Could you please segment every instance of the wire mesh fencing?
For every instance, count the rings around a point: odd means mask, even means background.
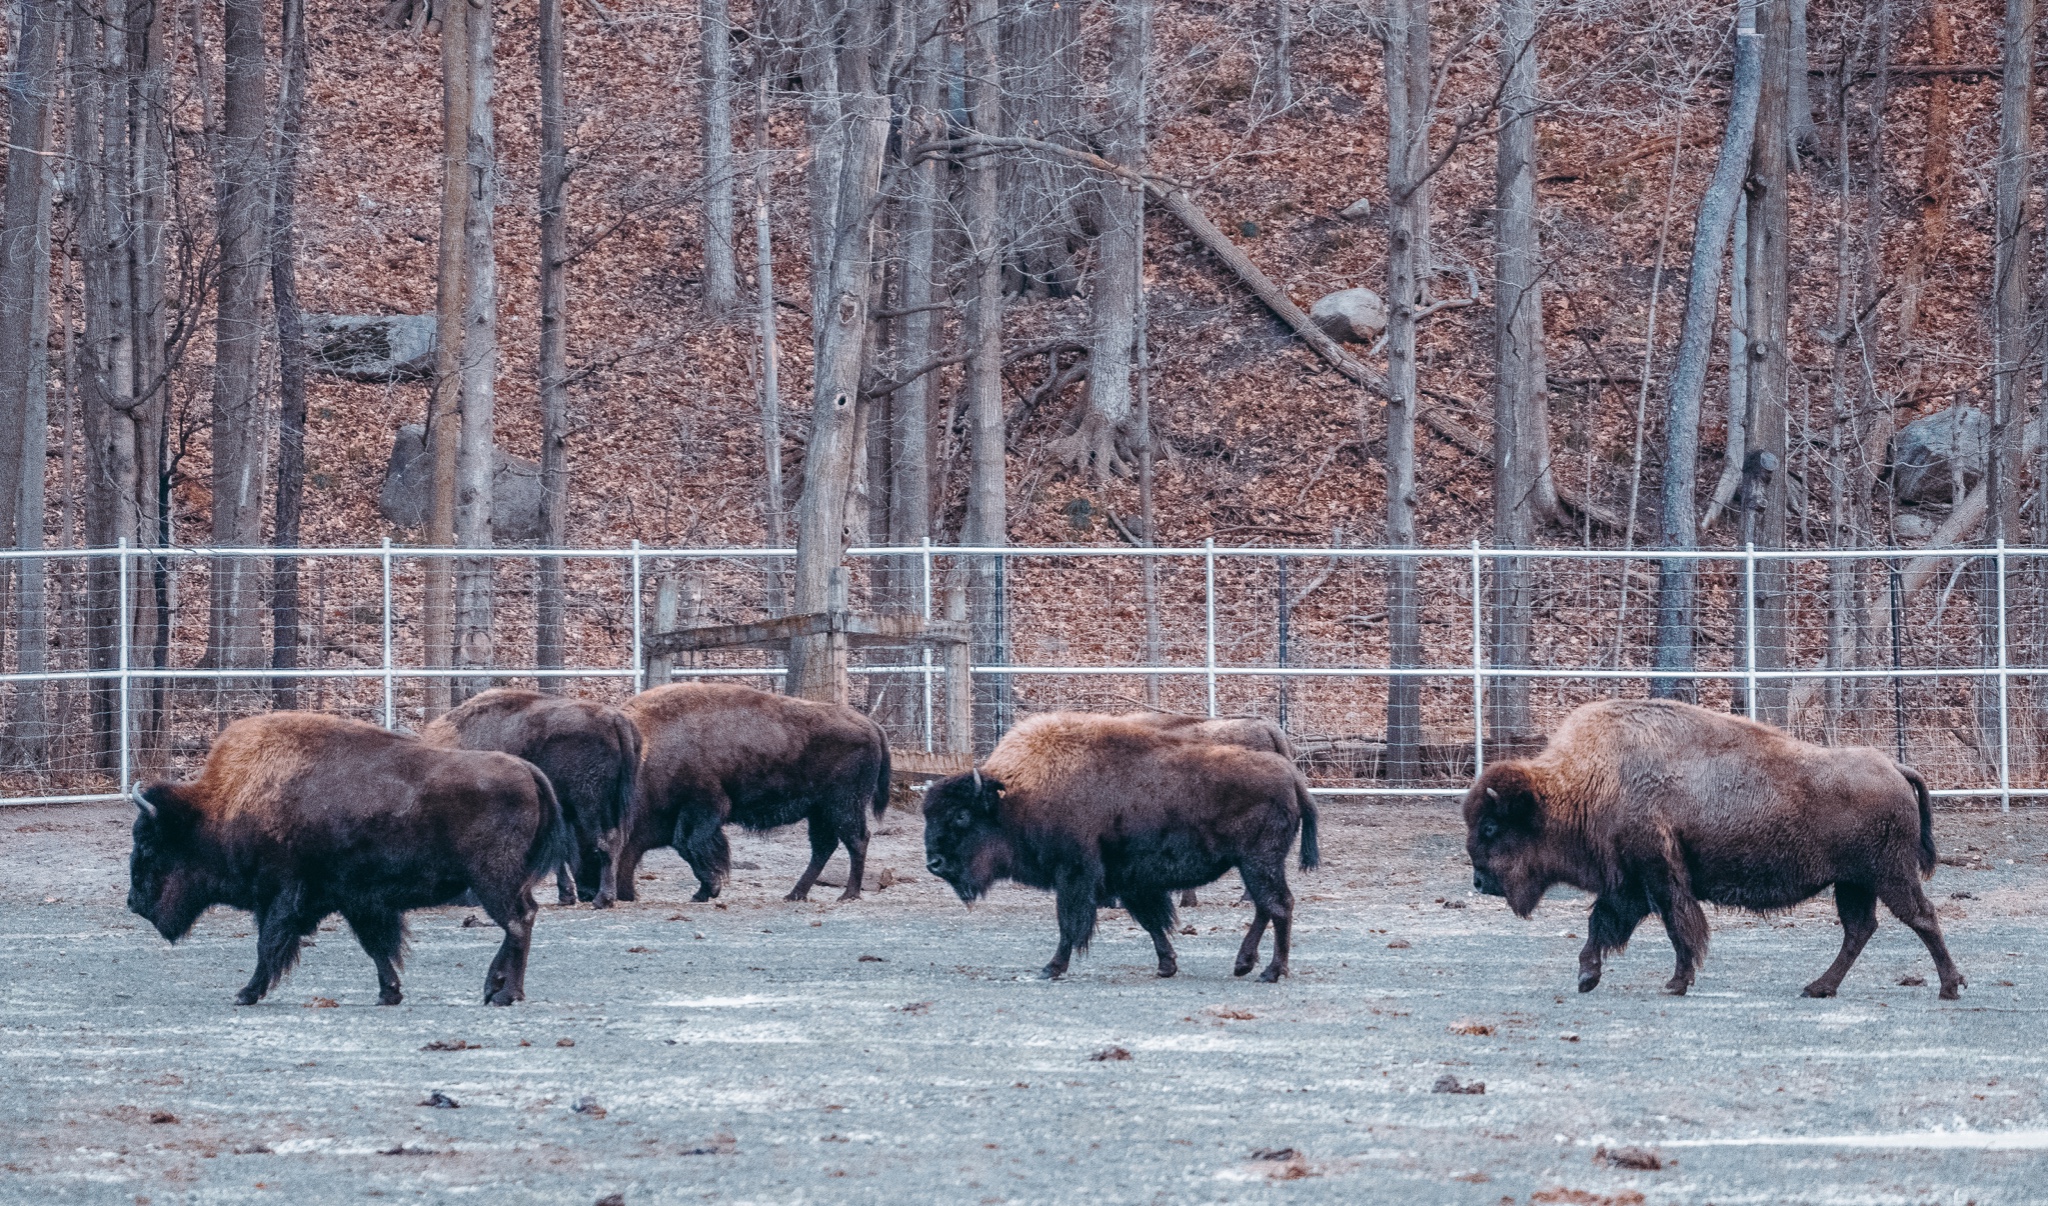
[[[955,622],[972,634],[964,648],[911,636],[858,642],[847,656],[848,701],[877,719],[899,751],[983,751],[1021,716],[1056,709],[1268,716],[1289,731],[1317,792],[1371,796],[1456,796],[1488,759],[1527,753],[1578,704],[1662,691],[1782,725],[1810,741],[1877,746],[1920,768],[1942,797],[1985,802],[2048,794],[2041,705],[2048,699],[2048,549],[1713,551],[1132,547],[967,548],[924,545],[849,550],[843,587],[849,612]],[[107,549],[6,555],[9,624],[0,667],[0,803],[110,799],[139,779],[195,773],[218,729],[241,715],[294,706],[415,730],[444,702],[493,685],[540,685],[614,702],[664,681],[728,681],[781,690],[786,656],[770,643],[675,653],[663,635],[769,621],[792,611],[794,549],[433,549],[387,545],[336,549]],[[1658,666],[1660,576],[1683,567],[1693,584],[1682,667]],[[439,561],[454,580],[454,665],[431,665],[424,616],[431,567]],[[545,556],[563,567],[562,665],[543,670],[536,647]],[[297,608],[278,608],[272,587],[287,571],[297,577]]]

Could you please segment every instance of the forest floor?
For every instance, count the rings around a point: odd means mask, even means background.
[[[1148,941],[1117,911],[1062,983],[1032,978],[1055,944],[1051,900],[1010,886],[969,912],[923,870],[918,819],[891,812],[876,839],[871,873],[908,878],[853,904],[782,902],[805,854],[801,831],[735,836],[736,879],[720,904],[688,904],[688,871],[670,854],[650,858],[641,901],[609,912],[544,907],[523,1005],[491,1010],[478,1002],[497,930],[464,928],[464,908],[415,913],[405,1005],[376,1008],[372,968],[344,927],[325,926],[297,972],[257,1008],[230,1006],[254,951],[249,918],[216,910],[174,948],[124,909],[128,815],[99,806],[0,811],[0,1067],[0,1201],[116,1203],[443,1201],[480,1191],[502,1202],[941,1202],[1952,1203],[2038,1203],[2048,1182],[2048,1010],[2033,996],[2048,965],[2048,811],[1940,813],[1943,866],[1931,885],[1968,986],[1959,1002],[1937,1002],[1923,947],[1888,915],[1836,1001],[1801,1000],[1797,991],[1832,958],[1839,932],[1826,898],[1771,918],[1716,912],[1714,946],[1692,997],[1662,996],[1670,950],[1653,921],[1592,995],[1572,991],[1584,902],[1559,893],[1527,923],[1470,889],[1460,827],[1448,806],[1328,806],[1320,871],[1294,874],[1299,903],[1293,978],[1273,986],[1229,977],[1229,961],[1248,914],[1225,883],[1184,914],[1179,978],[1156,980]],[[1484,1092],[1432,1091],[1445,1076]]]

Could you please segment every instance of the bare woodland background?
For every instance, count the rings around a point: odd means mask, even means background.
[[[7,175],[0,266],[0,536],[17,547],[422,545],[794,545],[796,556],[694,605],[710,618],[822,610],[848,544],[1155,544],[1830,549],[2047,545],[2039,313],[2043,292],[2035,0],[1748,0],[1711,6],[1629,0],[1175,2],[1163,0],[777,0],[468,2],[18,0],[9,9]],[[6,668],[24,674],[111,667],[126,614],[137,665],[292,670],[359,652],[377,618],[282,555],[220,558],[195,578],[160,560],[129,576],[125,609],[116,559],[11,562]],[[2024,557],[1759,562],[1753,638],[1763,665],[1865,670],[1942,658],[1983,667],[2003,635],[2014,666],[2048,665],[2044,566]],[[1642,666],[1653,691],[1748,707],[1740,691],[1685,675],[1751,642],[1729,565],[1663,558],[1563,572],[1538,556],[1490,558],[1483,587],[1488,664]],[[426,562],[411,600],[423,662],[480,671],[422,686],[425,713],[488,681],[490,666],[591,664],[573,564],[538,555],[509,606],[504,572],[473,561]],[[1308,563],[1278,584],[1282,628],[1362,663],[1428,665],[1450,578],[1397,558],[1351,586]],[[18,681],[6,698],[9,764],[34,770],[81,740],[111,756],[109,684]],[[1867,740],[1904,707],[1888,682],[1846,678],[1761,684],[1758,714]],[[1415,780],[1441,714],[1421,679],[1398,678],[1327,736],[1380,739],[1376,774]],[[1004,660],[1040,604],[996,556],[949,561],[981,662]],[[329,316],[430,315],[444,336],[410,366],[351,371]],[[1960,678],[1923,699],[1980,765],[2000,745],[1997,682]],[[1156,660],[1188,584],[1157,565],[1107,595]],[[289,674],[212,686],[212,715],[327,701]],[[1526,743],[1541,727],[1528,680],[1501,678],[1486,695],[1492,739]],[[1385,331],[1325,329],[1304,312],[1323,295],[1363,286],[1386,301]],[[378,505],[401,426],[425,424],[410,519]],[[922,585],[902,564],[861,571],[864,606],[914,611]],[[839,676],[822,644],[794,645],[790,689],[829,694]],[[999,682],[974,701],[992,719],[1019,705]],[[144,727],[166,726],[163,683],[140,703]],[[496,458],[530,463],[517,507]]]

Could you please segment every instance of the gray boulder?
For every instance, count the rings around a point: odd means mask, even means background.
[[[1360,287],[1343,290],[1326,295],[1315,302],[1310,311],[1310,317],[1330,338],[1342,342],[1370,343],[1385,331],[1388,321],[1388,312],[1384,300],[1370,289]]]
[[[435,368],[436,319],[434,315],[308,315],[306,327],[309,368],[316,372],[364,383],[394,383],[432,380]]]
[[[379,513],[398,529],[418,529],[424,525],[431,502],[431,466],[421,425],[402,426],[396,434],[378,502]],[[493,543],[499,545],[531,544],[540,540],[543,532],[540,513],[541,488],[538,464],[494,449],[492,520]]]
[[[1987,461],[1991,431],[1988,416],[1973,407],[1957,405],[1909,423],[1893,436],[1890,477],[1895,499],[1902,504],[1926,502],[1955,502],[1982,477]]]
[[[1369,198],[1362,197],[1341,210],[1338,216],[1346,220],[1355,221],[1365,221],[1370,219],[1373,209]]]

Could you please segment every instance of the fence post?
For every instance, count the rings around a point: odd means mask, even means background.
[[[933,673],[931,642],[928,637],[920,646],[922,669],[922,724],[925,753],[934,753]],[[922,601],[923,615],[928,629],[933,619],[933,565],[930,537],[920,538],[920,555],[922,582]]]
[[[1755,583],[1755,548],[1753,542],[1745,544],[1745,623],[1746,671],[1745,706],[1747,716],[1754,721],[1757,714],[1756,602]]]
[[[1218,715],[1217,692],[1215,566],[1214,538],[1205,539],[1205,655],[1207,698],[1207,714],[1212,717]]]
[[[132,606],[128,540],[123,536],[119,541],[117,568],[118,590],[117,616],[120,632],[118,644],[118,712],[120,732],[118,743],[119,785],[123,796],[129,795],[132,784],[132,766],[130,744],[131,724],[131,682]]]
[[[1484,645],[1482,635],[1482,608],[1481,603],[1482,577],[1479,540],[1475,538],[1472,545],[1471,562],[1472,603],[1471,608],[1472,638],[1472,670],[1474,734],[1474,777],[1476,781],[1484,773],[1484,723],[1483,712],[1484,690]]]
[[[646,667],[643,652],[642,589],[642,548],[640,539],[635,538],[631,544],[632,644],[633,685],[635,695],[645,690]]]
[[[395,729],[395,706],[392,609],[393,598],[391,542],[388,536],[381,541],[382,615],[383,724],[388,729]]]
[[[2006,581],[2006,544],[2002,537],[1997,542],[1996,550],[1998,638],[1997,658],[1999,725],[1999,781],[2002,813],[2010,810],[2008,676],[2008,635]]]

